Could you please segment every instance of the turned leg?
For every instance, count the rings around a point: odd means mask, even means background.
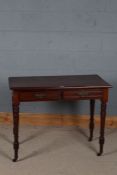
[[[89,141],[92,141],[93,136],[94,124],[94,114],[95,104],[95,100],[91,99],[90,102],[90,121],[89,126],[90,134]]]
[[[99,139],[100,149],[98,154],[96,155],[100,156],[103,152],[104,140],[105,142],[104,135],[105,124],[106,112],[106,102],[101,101],[101,115],[100,128],[100,135]]]
[[[14,145],[13,143],[14,147],[14,157],[13,162],[16,162],[18,158],[18,152],[19,146],[18,137],[19,123],[19,104],[13,104],[13,127],[14,141]]]

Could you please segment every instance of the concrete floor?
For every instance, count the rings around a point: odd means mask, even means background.
[[[88,129],[81,128],[77,127],[44,127],[40,126],[36,127],[32,126],[20,126],[20,138],[19,161],[15,163],[12,162],[13,152],[12,143],[13,139],[12,132],[12,125],[0,125],[0,175],[117,175],[117,129],[106,129],[105,136],[106,139],[103,156],[99,157],[96,156],[96,152],[98,151],[99,147],[98,140],[99,130],[100,129],[96,128],[94,134],[94,139],[92,142],[88,142]]]

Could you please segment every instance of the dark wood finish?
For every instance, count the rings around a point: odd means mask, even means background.
[[[77,89],[84,88],[107,88],[112,87],[100,77],[97,75],[73,75],[71,76],[43,76],[35,77],[37,76],[27,77],[10,77],[9,80],[10,89],[17,90],[23,90],[23,89],[27,91],[27,90],[31,90],[42,89],[42,90],[47,89],[61,89],[66,87],[67,88],[79,88]]]
[[[89,125],[90,133],[89,141],[92,141],[93,137],[94,123],[94,112],[95,104],[95,100],[91,99],[90,102],[90,121]]]
[[[72,99],[70,100],[85,99],[93,98],[96,99],[97,98],[98,99],[102,97],[102,90],[98,89],[95,88],[95,90],[91,89],[82,89],[74,90],[76,89],[72,90],[66,90],[64,93],[64,99],[68,100]]]
[[[61,93],[57,90],[40,90],[36,91],[30,91],[32,92],[26,91],[28,92],[24,91],[19,92],[19,97],[20,101],[44,101],[53,100],[57,100],[61,99]]]
[[[18,138],[19,128],[19,101],[18,94],[17,93],[13,91],[12,96],[12,102],[13,116],[13,127],[14,141],[14,145],[13,143],[14,147],[14,157],[13,161],[15,162],[18,158],[18,154],[19,144]]]
[[[108,89],[112,86],[106,82],[100,77],[97,75],[71,75],[69,76],[49,76],[17,77],[9,77],[9,86],[12,91],[13,117],[13,122],[14,144],[14,157],[13,161],[17,161],[18,157],[18,153],[19,143],[18,139],[19,117],[19,106],[20,102],[40,101],[67,100],[90,100],[90,121],[89,125],[90,133],[89,141],[91,141],[93,137],[94,121],[94,113],[95,99],[99,99],[101,102],[101,120],[100,135],[99,139],[100,149],[98,155],[100,155],[103,153],[104,137],[105,120],[106,114],[106,104],[108,100]]]
[[[96,155],[100,156],[103,152],[103,145],[105,140],[104,135],[105,122],[106,112],[106,102],[105,101],[101,101],[101,121],[100,134],[99,142],[100,144],[100,150],[98,154]]]

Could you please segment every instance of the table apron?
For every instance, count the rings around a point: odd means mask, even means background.
[[[82,89],[78,90],[74,89],[70,90],[66,89],[68,90],[44,90],[28,91],[17,91],[17,95],[18,95],[19,102],[38,101],[51,101],[68,100],[80,100],[97,99],[103,99],[104,95],[105,94],[103,90],[97,89]]]

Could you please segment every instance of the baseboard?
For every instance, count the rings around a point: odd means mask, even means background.
[[[40,114],[24,113],[20,113],[20,124],[28,125],[41,126],[76,126],[87,127],[89,124],[89,115],[69,115],[51,114]],[[0,124],[12,124],[12,118],[13,120],[12,113],[4,112],[0,112]],[[107,116],[106,121],[106,127],[111,128],[116,128],[117,126],[117,116]],[[100,123],[100,116],[96,115],[95,118],[95,126],[97,126],[98,127]]]

